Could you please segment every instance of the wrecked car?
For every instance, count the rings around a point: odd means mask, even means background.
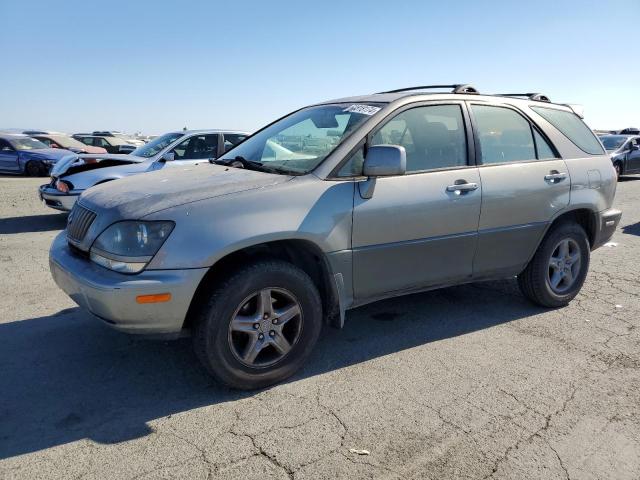
[[[71,156],[58,163],[51,171],[51,179],[49,183],[39,187],[39,198],[48,206],[59,211],[70,211],[79,196],[87,189],[96,185],[133,175],[161,169],[167,167],[177,167],[215,159],[249,136],[246,132],[226,130],[193,130],[167,133],[136,149],[131,154],[81,155]]]

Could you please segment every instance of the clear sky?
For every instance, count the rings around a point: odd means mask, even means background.
[[[640,127],[640,43],[638,39],[640,0],[561,0],[532,2],[510,1],[313,1],[184,1],[0,0],[0,51],[3,57],[0,78],[0,128],[38,128],[72,132],[102,129],[137,131],[153,134],[180,128],[232,128],[252,130],[294,109],[316,101],[407,86],[440,83],[473,83],[481,92],[541,91],[556,101],[584,104],[587,123],[594,128]]]

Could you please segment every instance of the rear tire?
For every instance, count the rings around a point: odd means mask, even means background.
[[[193,342],[196,355],[212,375],[229,386],[240,389],[257,389],[279,382],[293,375],[306,361],[317,341],[322,327],[322,306],[319,293],[311,278],[303,271],[291,264],[277,260],[263,260],[239,269],[216,286],[202,305],[194,320]]]
[[[518,274],[518,284],[523,294],[534,303],[541,306],[554,308],[565,306],[578,294],[584,283],[588,271],[590,256],[590,248],[587,236],[583,228],[574,222],[569,223],[562,223],[554,227],[547,234],[539,246],[533,258],[522,273]]]

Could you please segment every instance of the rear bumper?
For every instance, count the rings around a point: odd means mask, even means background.
[[[601,246],[607,242],[613,235],[618,225],[621,218],[622,212],[616,209],[608,209],[598,213],[595,236],[592,250]]]
[[[67,243],[66,234],[63,230],[55,239],[51,247],[49,260],[51,273],[56,284],[79,305],[115,329],[135,334],[173,334],[181,331],[193,296],[207,269],[163,270],[147,270],[135,275],[126,275],[108,270],[72,252]],[[171,300],[167,302],[139,304],[135,298],[140,295],[149,295],[170,292]]]
[[[79,196],[81,195],[82,191],[72,191],[68,193],[64,193],[52,188],[49,184],[40,186],[38,191],[39,197],[48,207],[62,211],[70,211],[73,207]]]

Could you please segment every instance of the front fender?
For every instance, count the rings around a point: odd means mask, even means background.
[[[187,268],[197,268],[210,267],[230,253],[263,243],[280,240],[305,240],[314,243],[322,251],[327,253],[350,249],[354,184],[350,181],[323,181],[309,175],[269,188],[257,189],[195,202],[168,209],[148,215],[144,220],[173,220],[176,224],[175,229],[149,265],[148,269]]]

